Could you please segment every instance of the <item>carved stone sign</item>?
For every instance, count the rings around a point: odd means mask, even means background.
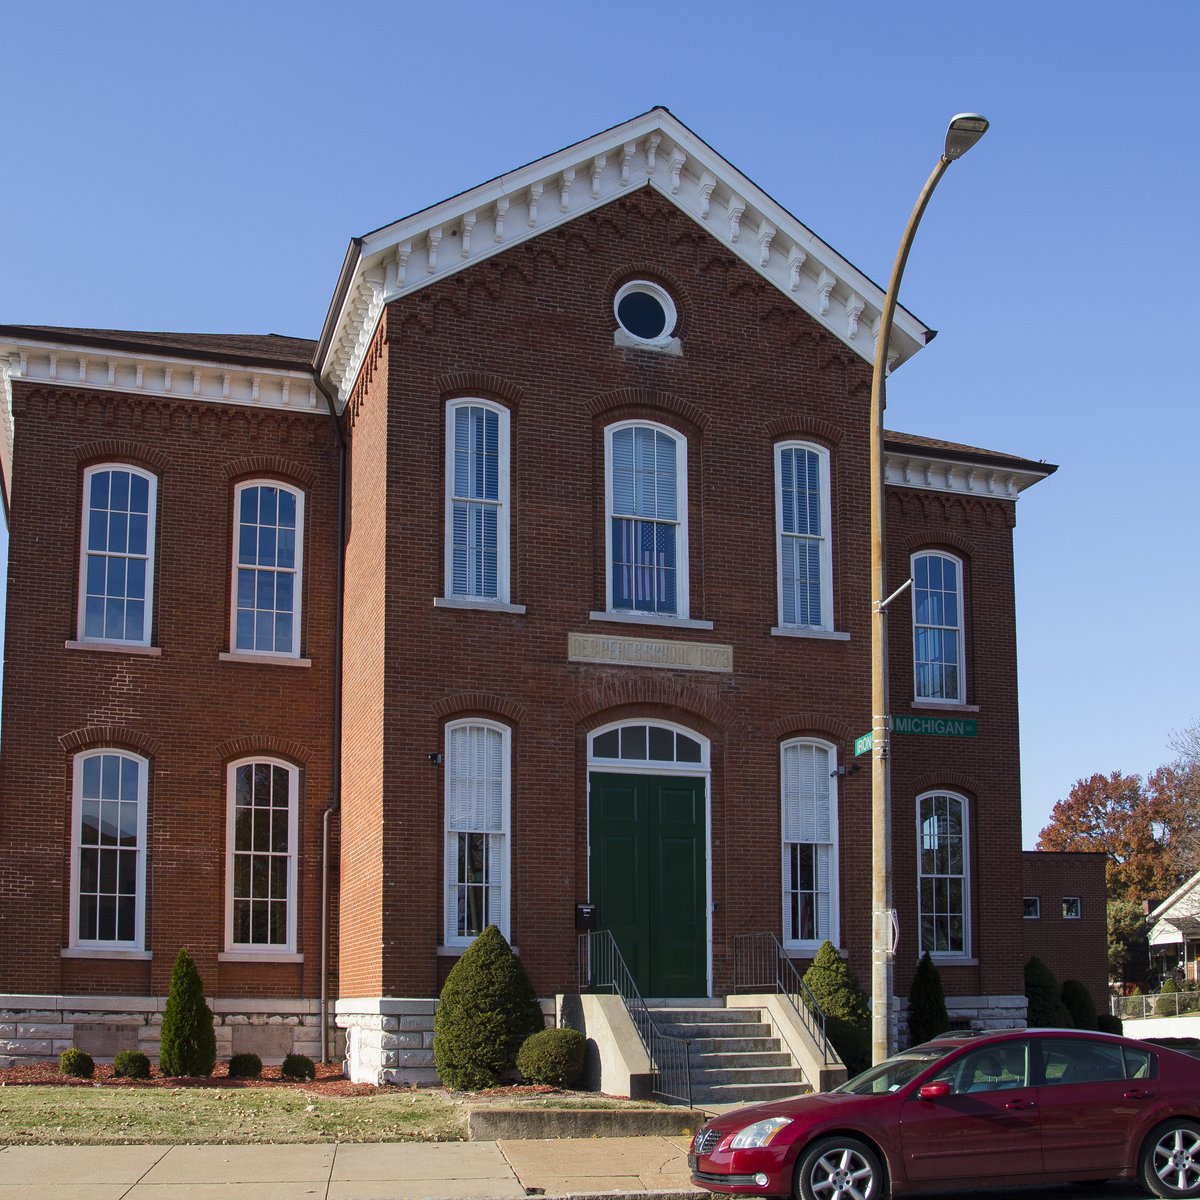
[[[729,673],[733,671],[733,648],[729,645],[682,642],[574,632],[568,634],[568,661],[585,662],[683,670],[692,670]]]

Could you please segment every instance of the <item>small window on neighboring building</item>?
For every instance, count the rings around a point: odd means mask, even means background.
[[[234,572],[231,639],[234,652],[299,657],[300,633],[304,496],[300,491],[274,481],[253,481],[240,484],[235,491]]]
[[[1025,919],[1040,919],[1040,898],[1036,896],[1025,896],[1023,902]]]
[[[1081,918],[1081,899],[1077,896],[1064,896],[1062,899],[1062,915],[1064,919],[1077,919]]]
[[[644,281],[634,281],[624,285],[617,293],[614,303],[614,311],[621,329],[633,339],[649,346],[663,346],[670,340],[676,324],[677,316],[674,304],[665,290],[654,284]]]
[[[132,466],[107,464],[89,468],[84,474],[82,533],[77,635],[80,641],[130,644],[146,646],[150,645],[155,534],[156,477]]]

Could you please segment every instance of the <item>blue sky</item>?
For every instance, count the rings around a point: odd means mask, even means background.
[[[928,211],[905,277],[902,302],[941,334],[889,384],[889,426],[1057,462],[1062,469],[1019,501],[1016,556],[1026,846],[1075,779],[1099,771],[1145,772],[1168,759],[1170,733],[1200,719],[1200,654],[1193,613],[1200,582],[1195,525],[1196,372],[1191,362],[1200,328],[1197,231],[1200,5],[1190,0],[1131,5],[1104,0],[988,3],[723,3],[485,4],[337,3],[76,4],[11,0],[5,9],[3,188],[0,192],[0,322],[317,336],[348,239],[661,103],[870,276],[885,282],[904,222],[955,111],[982,111],[993,124],[982,144],[948,173]]]

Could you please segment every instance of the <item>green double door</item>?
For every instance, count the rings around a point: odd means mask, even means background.
[[[699,778],[597,773],[590,774],[589,803],[590,873],[591,900],[597,907],[597,928],[610,930],[644,997],[700,997],[708,994],[705,781]]]

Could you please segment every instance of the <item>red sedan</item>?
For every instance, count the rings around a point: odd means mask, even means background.
[[[696,1132],[688,1159],[693,1183],[718,1193],[824,1200],[879,1200],[909,1192],[1116,1179],[1138,1179],[1159,1198],[1200,1197],[1200,1060],[1129,1038],[1070,1030],[1015,1030],[989,1034],[948,1035],[898,1054],[834,1090],[743,1108],[717,1117]]]

